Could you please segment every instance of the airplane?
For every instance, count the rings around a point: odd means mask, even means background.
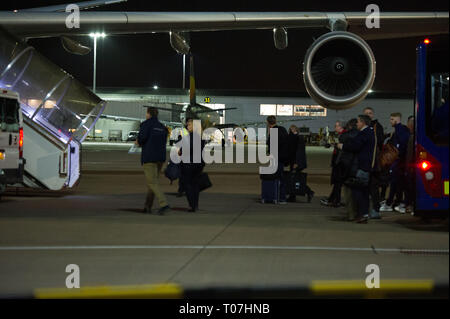
[[[275,47],[280,50],[288,48],[288,29],[306,28],[317,31],[320,36],[313,41],[303,60],[303,81],[310,96],[320,105],[330,109],[341,110],[353,107],[366,97],[374,82],[376,70],[375,56],[365,40],[388,39],[449,34],[449,12],[379,12],[378,16],[380,27],[368,27],[367,21],[371,19],[372,11],[352,12],[140,12],[84,11],[93,8],[127,0],[96,0],[81,2],[69,5],[58,5],[9,11],[0,11],[0,56],[0,87],[18,91],[23,101],[37,101],[38,107],[30,106],[33,118],[39,111],[45,116],[46,100],[60,91],[71,99],[60,99],[60,108],[86,109],[88,104],[92,114],[100,115],[104,109],[103,101],[68,74],[43,57],[25,42],[30,38],[60,37],[64,48],[74,54],[88,54],[90,49],[71,38],[99,32],[109,35],[153,33],[168,33],[173,50],[181,54],[188,54],[191,49],[186,37],[189,32],[256,29],[271,30]],[[190,111],[200,115],[203,109],[197,109],[191,98]],[[82,120],[80,127],[88,129],[88,125]],[[39,87],[38,91],[29,90],[30,86]],[[80,10],[77,15],[74,5]]]
[[[196,91],[193,55],[189,53],[190,66],[190,74],[189,76],[190,80],[189,97],[190,101],[188,104],[184,104],[181,109],[179,108],[181,103],[180,104],[172,103],[172,108],[159,107],[156,103],[149,106],[144,104],[144,107],[152,107],[161,110],[176,112],[180,113],[180,121],[184,124],[188,118],[201,120],[202,130],[210,127],[214,127],[220,130],[226,128],[236,128],[238,125],[232,123],[224,124],[220,124],[220,111],[231,110],[238,109],[234,107],[219,109],[212,109],[206,106],[197,103],[196,95]]]

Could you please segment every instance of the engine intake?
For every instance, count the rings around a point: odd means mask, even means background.
[[[376,68],[376,62],[372,51],[368,44],[361,38],[353,33],[341,31],[327,33],[323,35],[314,42],[308,50],[305,56],[303,66],[303,75],[306,88],[311,97],[321,105],[328,108],[337,110],[350,108],[358,103],[365,98],[373,84],[375,78]]]

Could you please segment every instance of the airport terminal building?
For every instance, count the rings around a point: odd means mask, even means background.
[[[401,112],[405,123],[407,117],[414,114],[414,99],[413,94],[397,94],[374,92],[369,94],[367,98],[358,105],[350,109],[337,111],[321,107],[305,93],[298,92],[233,91],[229,90],[197,90],[197,102],[214,109],[235,108],[221,113],[221,123],[233,123],[240,126],[253,127],[264,127],[267,115],[276,115],[278,119],[283,121],[282,125],[287,128],[293,124],[299,127],[308,129],[312,134],[316,134],[328,127],[329,131],[333,131],[335,122],[339,120],[348,120],[357,116],[366,107],[371,106],[375,111],[375,116],[383,126],[386,132],[390,132],[389,117],[392,112]],[[98,140],[107,140],[109,136],[116,136],[121,133],[122,140],[126,140],[128,133],[139,129],[139,121],[133,120],[133,118],[145,120],[146,106],[156,105],[172,109],[174,103],[189,103],[189,90],[177,89],[151,88],[98,88],[96,94],[108,102],[103,114],[125,118],[130,118],[130,120],[99,119],[94,130],[91,134]],[[160,120],[175,122],[180,122],[179,113],[161,110],[159,115]]]

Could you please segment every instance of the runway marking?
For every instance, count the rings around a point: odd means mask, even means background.
[[[0,247],[0,251],[25,251],[62,250],[104,250],[137,249],[207,249],[252,250],[287,250],[310,251],[344,251],[373,252],[373,247],[332,247],[310,246],[257,246],[245,245],[241,246],[235,245],[94,245],[92,246],[6,246]],[[449,249],[412,249],[390,248],[376,248],[376,252],[411,253],[424,253],[449,254]]]

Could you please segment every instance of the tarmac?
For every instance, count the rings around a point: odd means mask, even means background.
[[[370,220],[368,224],[358,224],[345,221],[345,209],[320,206],[319,200],[331,191],[329,180],[331,149],[308,147],[308,184],[317,194],[309,204],[304,197],[297,197],[297,202],[284,205],[262,204],[259,197],[261,184],[257,169],[260,164],[214,164],[207,167],[213,186],[200,194],[200,211],[188,214],[186,197],[176,198],[177,182],[171,185],[165,177],[161,175],[161,187],[166,194],[172,210],[164,216],[142,213],[145,194],[145,181],[137,154],[127,154],[128,145],[106,146],[85,145],[83,149],[81,182],[75,190],[61,197],[39,197],[7,196],[0,202],[0,296],[27,296],[39,288],[64,288],[66,283],[66,266],[73,263],[80,267],[81,287],[173,283],[190,288],[235,287],[239,288],[304,287],[317,280],[365,280],[368,275],[365,268],[373,263],[379,266],[382,286],[384,280],[430,280],[436,284],[449,286],[449,244],[448,221],[433,220],[427,223],[413,216],[394,213],[384,213],[381,220]]]

